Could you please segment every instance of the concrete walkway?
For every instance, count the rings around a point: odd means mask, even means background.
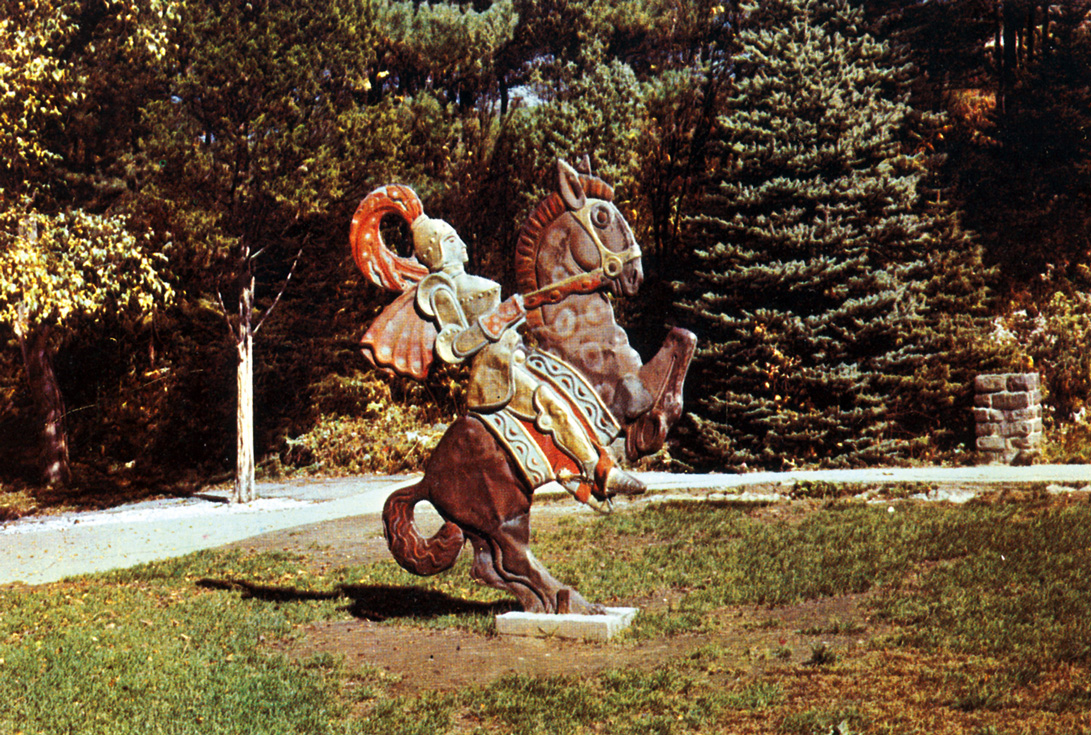
[[[1010,483],[1053,483],[1083,486],[1091,485],[1091,465],[1039,465],[1020,467],[997,465],[962,467],[877,468],[852,470],[804,470],[784,472],[757,472],[729,475],[694,475],[663,473],[646,473],[641,476],[658,490],[677,489],[709,490],[713,491],[759,485],[792,485],[798,482],[819,482],[873,484],[917,483],[971,485],[990,485]]]
[[[107,510],[19,520],[0,526],[0,585],[19,581],[32,584],[54,581],[71,575],[132,566],[143,562],[172,557],[249,538],[259,534],[341,518],[379,513],[388,494],[398,487],[416,481],[416,476],[303,479],[284,483],[259,483],[260,500],[242,507],[226,504],[226,491],[190,498],[147,501]],[[924,483],[948,489],[920,496],[925,499],[961,501],[992,485],[1007,483],[1051,483],[1075,489],[1091,486],[1091,465],[1014,467],[1001,466],[808,471],[712,475],[646,473],[642,475],[652,493],[725,496],[772,501],[797,482],[859,483],[863,484]],[[573,503],[573,511],[586,510]]]
[[[210,492],[196,497],[147,501],[106,510],[24,519],[0,526],[0,584],[19,581],[34,585],[78,574],[120,568],[215,547],[272,531],[357,515],[379,513],[387,496],[396,488],[416,479],[402,476],[313,479],[283,483],[259,483],[257,501],[236,507],[226,503],[228,492]]]

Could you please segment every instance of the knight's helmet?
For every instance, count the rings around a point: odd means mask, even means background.
[[[449,265],[462,262],[464,253],[464,245],[456,249],[451,246],[457,243],[461,244],[461,240],[453,227],[444,220],[430,218],[422,214],[411,223],[415,255],[430,271],[436,272]]]

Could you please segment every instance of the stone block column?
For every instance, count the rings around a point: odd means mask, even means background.
[[[1014,374],[986,374],[977,376],[975,383],[975,394],[976,447],[983,459],[989,463],[1010,463],[1018,457],[1032,457],[1040,450],[1043,431],[1040,383],[1039,375],[1035,373],[1018,373]]]

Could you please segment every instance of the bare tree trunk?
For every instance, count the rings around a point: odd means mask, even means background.
[[[67,484],[71,479],[64,402],[54,372],[48,344],[50,334],[48,327],[38,327],[26,333],[21,330],[16,330],[19,338],[27,377],[33,399],[43,425],[41,462],[43,482],[48,485]]]
[[[254,407],[253,383],[254,363],[254,337],[278,305],[299,261],[303,248],[298,251],[287,276],[272,303],[255,324],[254,315],[255,280],[251,268],[249,247],[242,251],[238,323],[233,326],[221,296],[220,303],[236,346],[238,356],[236,380],[237,388],[237,402],[236,419],[237,441],[236,477],[234,490],[230,499],[232,503],[246,503],[257,499],[255,470]]]
[[[235,486],[231,501],[237,503],[246,503],[257,499],[255,472],[253,371],[253,342],[254,332],[252,320],[253,306],[254,280],[251,276],[244,285],[239,304],[240,311],[236,337],[238,357],[237,372],[237,457]]]
[[[1019,64],[1018,45],[1019,41],[1018,37],[1021,25],[1016,4],[1011,0],[1005,0],[1002,9],[1002,40],[1003,44],[1002,63],[1000,80],[1001,92],[1000,108],[1002,112],[1007,112],[1007,103],[1009,95],[1016,82]]]

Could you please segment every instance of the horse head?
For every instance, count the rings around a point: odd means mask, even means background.
[[[557,160],[557,190],[540,203],[524,225],[516,249],[516,275],[520,292],[527,293],[580,274],[594,274],[614,296],[632,296],[639,290],[643,277],[640,248],[626,220],[613,202],[613,189],[597,177],[578,174],[566,161]]]
[[[572,258],[586,273],[600,269],[608,281],[608,287],[614,295],[634,296],[643,282],[641,251],[628,223],[612,200],[612,192],[607,187],[600,198],[586,191],[583,183],[588,177],[581,177],[566,161],[558,159],[558,193],[567,210],[561,225],[569,234],[568,245]]]

